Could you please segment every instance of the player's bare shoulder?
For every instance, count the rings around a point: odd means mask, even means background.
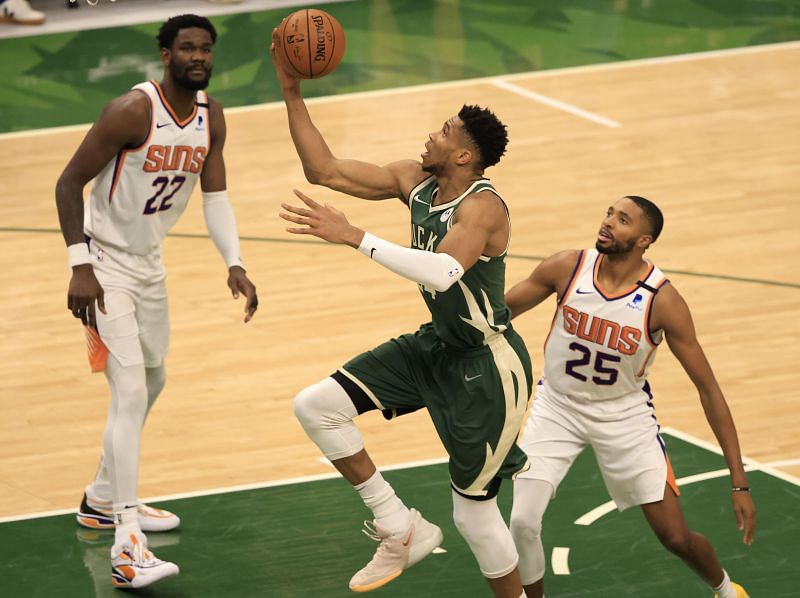
[[[672,283],[661,286],[654,300],[651,314],[650,325],[652,331],[663,330],[669,331],[677,326],[691,324],[691,317],[688,305],[682,296]]]
[[[566,249],[553,254],[544,260],[533,272],[532,277],[535,277],[539,282],[546,283],[555,290],[559,298],[562,297],[579,262],[582,254],[581,250],[575,249]]]
[[[431,175],[422,169],[422,163],[416,160],[408,159],[395,161],[385,165],[384,168],[392,174],[397,182],[397,185],[402,195],[403,202],[408,203],[409,197],[412,191],[423,181]]]
[[[149,98],[142,92],[135,89],[113,99],[105,106],[101,115],[87,136],[105,143],[115,144],[120,147],[137,145],[147,138],[151,126],[152,108]]]
[[[499,195],[495,192],[488,189],[483,189],[468,195],[462,200],[454,220],[455,222],[462,221],[467,218],[473,218],[483,223],[488,228],[506,228],[508,219],[506,205]]]

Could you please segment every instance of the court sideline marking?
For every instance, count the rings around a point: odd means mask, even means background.
[[[707,51],[606,63],[524,72],[499,76],[495,75],[475,78],[355,92],[307,98],[306,103],[310,105],[327,103],[353,99],[364,99],[406,93],[424,92],[484,84],[493,84],[497,81],[509,82],[525,79],[536,79],[544,77],[640,67],[710,59],[777,51],[800,49],[800,41],[778,43]],[[0,133],[0,141],[67,132],[88,130],[91,123]],[[225,114],[243,113],[283,107],[283,101],[270,102],[237,107],[225,108]]]
[[[283,486],[332,479],[341,478],[339,472],[331,472],[255,483],[158,496],[143,499],[144,502],[168,501]],[[796,460],[783,460],[763,464],[743,456],[748,471],[761,471],[800,487],[800,478],[774,468],[779,464],[794,464]],[[715,445],[673,428],[664,426],[660,431],[685,442],[718,454],[722,455],[721,449]],[[77,509],[69,508],[12,516],[0,517],[0,524],[17,521],[42,518],[75,513]],[[392,471],[445,463],[449,460],[446,456],[430,459],[413,461],[379,467],[379,471]],[[711,475],[722,469],[684,478],[689,479],[707,475],[709,479],[721,475]],[[586,517],[606,505],[602,505],[581,517]],[[692,483],[700,480],[696,479],[687,483]]]
[[[789,288],[800,289],[800,283],[796,283],[736,276],[703,272],[694,272],[686,270],[668,269],[662,269],[667,274],[675,274],[713,280],[722,280]],[[246,236],[239,236],[240,241],[274,243],[289,243],[328,246],[328,242],[306,239],[282,238]],[[60,229],[16,227],[0,227],[0,233],[22,233],[61,234]],[[210,235],[201,233],[168,233],[168,238],[208,239]],[[508,254],[507,258],[531,261],[543,261],[547,257],[518,254]]]

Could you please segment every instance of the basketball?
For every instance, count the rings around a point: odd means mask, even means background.
[[[276,49],[279,60],[287,71],[303,79],[319,78],[332,72],[338,65],[344,53],[345,47],[345,36],[342,28],[338,21],[324,10],[312,9],[300,9],[284,18],[278,28],[279,47]]]

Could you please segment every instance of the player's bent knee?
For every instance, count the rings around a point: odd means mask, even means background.
[[[313,429],[331,429],[344,424],[352,420],[356,413],[355,409],[348,395],[334,380],[328,378],[300,391],[294,398],[294,415],[307,431]]]
[[[327,378],[300,391],[294,398],[294,414],[308,435],[322,451],[328,459],[333,460],[344,458],[352,455],[364,448],[363,439],[353,421],[357,411],[352,401],[343,388],[333,378]]]
[[[658,538],[664,547],[671,552],[677,555],[683,555],[689,553],[691,542],[691,537],[687,530],[666,530],[657,534]]]
[[[537,541],[541,536],[542,523],[540,519],[512,511],[510,522],[510,530],[513,537],[518,544],[521,541],[529,543]]]
[[[484,577],[491,579],[502,577],[512,572],[518,565],[518,556],[514,541],[500,513],[495,499],[484,501],[471,500],[453,492],[454,509],[453,514],[455,525],[468,544]]]

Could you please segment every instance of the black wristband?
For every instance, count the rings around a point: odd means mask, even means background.
[[[736,486],[732,487],[732,492],[750,492],[750,487],[734,487]]]

